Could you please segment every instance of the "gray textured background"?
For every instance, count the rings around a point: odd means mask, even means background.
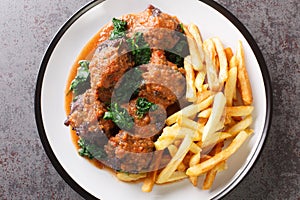
[[[34,108],[34,100],[35,84],[41,60],[47,46],[58,29],[69,17],[90,0],[0,0],[0,103],[0,199],[82,199],[79,195],[68,186],[55,170],[46,155],[40,141],[35,123]],[[272,125],[263,151],[255,166],[248,175],[225,199],[300,199],[299,150],[300,145],[299,136],[299,102],[300,72],[299,68],[300,48],[300,13],[298,0],[216,0],[234,14],[249,30],[257,42],[265,58],[271,77],[274,90],[274,104]]]

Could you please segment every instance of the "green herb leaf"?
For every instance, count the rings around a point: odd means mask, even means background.
[[[143,33],[139,32],[136,32],[131,38],[127,39],[127,42],[131,50],[134,57],[135,63],[136,66],[149,63],[151,55],[151,50],[149,44],[144,40]]]
[[[129,130],[133,127],[134,124],[133,119],[129,114],[126,109],[125,109],[121,107],[116,103],[112,103],[110,106],[109,111],[105,112],[104,116],[103,118],[107,120],[111,120],[116,124],[118,125],[120,129]]]
[[[129,100],[132,96],[136,96],[138,94],[140,85],[141,85],[143,80],[142,77],[142,71],[138,68],[133,68],[133,69],[125,73],[125,74],[120,82],[120,83],[115,89],[113,96],[114,102],[118,102],[119,104],[121,103],[128,102]]]
[[[149,112],[150,111],[155,111],[157,109],[157,105],[151,102],[150,102],[145,98],[141,98],[139,97],[136,102],[136,109],[137,107],[136,115],[140,118],[142,118],[144,115],[145,114]]]
[[[112,23],[113,21],[114,28],[109,38],[111,40],[123,37],[126,35],[127,26],[127,22],[125,21],[114,18],[113,17]]]
[[[89,143],[85,140],[81,138],[78,140],[78,144],[80,148],[78,151],[79,155],[85,157],[90,158],[88,159],[93,159],[95,158],[99,160],[105,158],[107,156],[103,148],[94,144],[91,144]]]
[[[70,91],[73,91],[74,96],[75,100],[77,96],[83,93],[88,89],[90,88],[90,77],[89,66],[90,62],[86,60],[81,60],[80,62],[79,60],[79,65],[80,65],[77,70],[77,74],[73,81],[71,83],[70,87]]]
[[[184,33],[184,27],[183,23],[180,23],[178,26],[178,31],[182,33]]]
[[[169,49],[165,51],[166,58],[171,62],[177,65],[177,67],[183,67],[184,65],[184,56],[185,58],[188,54],[189,56],[189,51],[187,39],[185,35],[184,34],[184,28],[182,23],[179,23],[177,27],[177,31],[176,33],[179,38],[180,38],[179,40],[172,49]]]

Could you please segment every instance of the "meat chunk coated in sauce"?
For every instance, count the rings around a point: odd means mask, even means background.
[[[165,65],[146,64],[140,68],[146,73],[143,73],[144,84],[140,91],[139,96],[143,97],[156,104],[162,105],[166,108],[171,105],[175,103],[177,100],[181,99],[184,94],[185,90],[185,79],[181,73],[177,70]]]
[[[162,130],[164,126],[164,122],[166,118],[166,112],[164,108],[160,105],[155,105],[155,109],[148,112],[141,116],[137,116],[137,110],[138,110],[136,106],[137,99],[134,99],[129,102],[129,104],[125,106],[131,116],[133,117],[134,121],[134,125],[130,133],[136,136],[146,138],[150,138],[152,139],[159,134]]]
[[[113,40],[107,40],[101,44],[100,44],[95,53],[93,57],[89,67],[91,78],[91,88],[97,91],[97,95],[99,100],[103,102],[110,102],[111,96],[115,85],[123,75],[126,71],[134,65],[126,42],[124,38]]]
[[[152,153],[154,150],[154,142],[149,138],[143,138],[134,136],[129,132],[122,130],[115,136],[110,138],[109,143],[105,146],[105,150],[108,156],[107,160],[112,161],[109,163],[114,169],[126,172],[137,173],[147,169],[150,164],[152,160]]]
[[[99,45],[94,54],[89,66],[91,81],[91,89],[87,91],[75,102],[72,105],[71,113],[65,123],[75,129],[78,135],[89,140],[102,140],[93,142],[106,147],[107,158],[102,162],[113,169],[128,172],[137,173],[147,169],[151,165],[152,157],[155,153],[154,142],[155,138],[163,128],[167,107],[173,104],[184,95],[185,89],[185,81],[182,74],[176,65],[166,60],[163,49],[170,49],[176,44],[179,38],[174,32],[180,23],[176,17],[167,14],[150,5],[146,10],[140,13],[125,15],[119,19],[126,20],[128,29],[127,38],[137,31],[144,33],[144,39],[150,46],[152,52],[150,63],[140,66],[142,73],[143,83],[138,93],[138,97],[144,97],[149,101],[158,105],[158,109],[152,112],[147,113],[141,117],[137,117],[136,112],[136,98],[131,100],[124,106],[133,118],[135,123],[133,129],[129,131],[121,130],[110,120],[103,119],[104,114],[107,110],[107,103],[110,103],[112,94],[117,83],[127,71],[131,69],[135,64],[127,44],[125,38],[120,38],[113,40],[107,40],[113,28],[111,23],[105,26],[100,33]]]
[[[76,131],[77,135],[83,137],[87,134],[94,133],[100,134],[99,133],[105,134],[107,138],[111,137],[114,133],[116,127],[114,123],[110,120],[104,120],[103,118],[104,114],[107,110],[104,103],[102,103],[96,99],[95,91],[88,89],[85,93],[78,97],[76,101],[72,103],[71,113],[70,114],[65,122],[65,124],[72,127]]]
[[[152,48],[168,49],[173,47],[179,39],[176,34],[175,31],[177,27],[180,23],[176,17],[162,12],[157,8],[151,5],[147,9],[142,12],[135,14],[130,14],[121,18],[127,22],[128,28],[128,36],[131,36],[133,33],[138,31],[143,33],[146,41],[150,46]]]

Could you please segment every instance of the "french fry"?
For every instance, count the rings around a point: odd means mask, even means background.
[[[205,109],[211,105],[213,101],[214,97],[214,94],[203,101],[199,103],[193,104],[190,105],[184,108],[170,116],[166,119],[166,124],[169,125],[174,124],[178,118],[179,115],[184,115],[182,116],[188,117],[193,116],[202,110]]]
[[[250,135],[255,131],[252,129],[248,128],[244,130],[248,135]]]
[[[174,157],[176,153],[178,150],[178,148],[174,145],[169,145],[168,148],[169,154],[170,152],[171,157]]]
[[[233,52],[231,48],[230,47],[226,47],[228,48],[224,48],[226,49],[224,50],[227,58],[227,61],[230,62],[230,61],[233,56]]]
[[[195,131],[194,136],[194,141],[198,141],[201,140],[202,136],[202,134],[204,126],[203,126],[200,124],[190,119],[183,116],[179,116],[177,120],[178,125],[181,127],[185,127],[190,129],[194,131]]]
[[[191,34],[195,40],[197,45],[200,58],[200,64],[202,64],[201,68],[203,72],[204,68],[205,70],[204,65],[205,57],[203,47],[203,43],[199,28],[196,25],[192,23],[190,25],[189,23],[188,29]]]
[[[168,180],[177,168],[180,163],[181,163],[185,156],[188,152],[192,143],[192,137],[188,134],[186,134],[186,136],[183,140],[178,150],[174,156],[168,164],[161,172],[158,177],[156,181],[158,184],[167,182]]]
[[[200,163],[204,162],[210,159],[212,156],[208,155],[203,155],[202,157],[201,155],[200,162]]]
[[[175,139],[183,139],[187,133],[188,134],[192,137],[193,142],[194,141],[200,141],[201,139],[201,133],[199,131],[184,127],[180,127],[178,130],[177,134],[175,135]]]
[[[189,32],[192,34],[196,41],[198,45],[202,45],[203,42],[201,34],[199,29],[198,26],[193,23],[190,23],[188,27]]]
[[[224,110],[226,101],[225,97],[222,92],[218,92],[220,93],[217,93],[214,99],[213,107],[212,108],[212,112],[205,126],[204,127],[202,135],[202,142],[204,142],[207,136],[213,133],[222,128],[223,128],[224,124],[224,122],[221,122],[222,117]]]
[[[190,146],[190,151],[195,154],[200,153],[201,152],[201,148],[195,143],[192,143],[191,148]]]
[[[203,101],[214,94],[215,94],[215,93],[209,90],[205,90],[201,92],[198,92],[197,95],[197,99],[196,103],[199,103]]]
[[[185,171],[187,167],[185,166],[183,162],[182,162],[178,165],[177,170],[177,171],[181,171],[184,172]]]
[[[186,172],[180,171],[175,171],[164,183],[172,182],[181,180],[188,177],[187,176],[185,173]],[[156,182],[159,184],[161,183]]]
[[[254,109],[254,107],[252,106],[235,106],[231,107],[226,107],[225,110],[226,115],[231,116],[246,116],[251,114]]]
[[[200,152],[195,154],[191,157],[191,158],[189,162],[189,166],[191,167],[196,165],[200,162],[200,158],[201,158]],[[194,186],[197,186],[198,182],[198,177],[196,176],[190,176],[189,178],[191,182]]]
[[[142,191],[145,192],[151,192],[154,185],[154,181],[152,181],[153,179],[152,177],[154,172],[150,172],[149,174],[148,172],[148,175],[145,179],[142,186]]]
[[[221,87],[220,80],[219,82],[217,71],[216,61],[215,59],[217,54],[215,48],[213,41],[210,39],[206,39],[203,44],[203,48],[205,53],[206,71],[206,72],[208,83],[210,90],[217,92],[220,91]]]
[[[198,176],[188,176],[191,183],[196,187],[198,184]]]
[[[250,82],[247,71],[245,63],[244,48],[243,50],[242,42],[240,41],[238,41],[236,56],[238,61],[238,83],[239,88],[242,98],[244,105],[251,105],[253,101],[252,92]]]
[[[227,132],[217,132],[215,133],[210,136],[203,142],[202,143],[201,148],[203,149],[216,144],[224,141],[225,140],[233,137],[232,134],[231,134]]]
[[[190,102],[195,102],[197,98],[196,94],[195,81],[195,77],[193,68],[190,62],[190,56],[189,56],[184,59],[184,68],[186,72],[186,99]]]
[[[168,148],[169,154],[170,152],[171,157],[174,157],[176,154],[178,150],[177,146],[173,145],[169,145]],[[180,163],[177,168],[178,171],[184,171],[186,168],[186,166],[182,163]]]
[[[199,164],[201,156],[200,154],[201,152],[194,154],[191,158],[189,164],[190,166],[194,166],[198,164]]]
[[[211,114],[212,108],[208,108],[200,112],[199,113],[197,116],[200,118],[209,118],[209,117]]]
[[[116,172],[118,173],[116,175],[118,179],[125,182],[129,182],[138,180],[146,177],[147,175],[146,173],[136,174],[126,173],[120,172]]]
[[[159,140],[158,139],[155,143],[155,148],[158,150],[162,150],[166,148],[171,144],[174,142],[175,138],[169,137],[170,138],[166,138]]]
[[[220,82],[220,83],[224,83],[227,79],[228,75],[228,63],[225,51],[223,46],[222,43],[219,38],[216,37],[211,40],[214,42],[214,43],[218,57],[219,63],[219,74],[218,78]]]
[[[207,173],[205,179],[203,183],[202,189],[205,190],[207,190],[211,188],[217,173],[217,172],[222,170],[223,169],[226,162],[225,160],[219,163],[213,168],[209,171]]]
[[[224,92],[226,99],[226,105],[228,106],[232,106],[233,104],[233,100],[237,99],[236,98],[236,92],[237,74],[237,60],[235,56],[232,56],[232,57],[229,64],[230,68],[228,75],[228,78],[225,84]],[[229,124],[232,122],[232,118],[230,116],[226,115],[225,120],[225,124]]]
[[[234,106],[232,107],[225,107],[225,115],[229,117],[236,116],[246,116],[251,114],[254,108],[253,106]],[[200,112],[197,116],[200,118],[208,118],[211,114],[212,108],[208,108]]]
[[[161,135],[154,144],[156,149],[158,150],[162,150],[166,148],[173,143],[176,138],[177,135],[178,137],[179,128],[181,128],[177,125],[179,124],[175,124],[171,127],[165,127]]]
[[[187,37],[188,44],[191,57],[191,62],[194,69],[194,70],[198,71],[202,71],[203,69],[203,63],[201,62],[201,58],[197,43],[195,39],[191,33],[189,32],[188,28],[185,27],[184,30]]]
[[[196,122],[186,117],[181,115],[181,117],[180,115],[177,119],[177,122],[180,127],[186,127],[191,129],[195,131],[196,131],[203,128],[203,126],[202,126]]]
[[[221,172],[228,169],[228,166],[226,160],[221,162],[216,166],[217,168],[215,169],[219,172]]]
[[[151,192],[152,190],[157,177],[159,166],[163,155],[163,151],[161,151],[157,153],[155,157],[154,170],[154,171],[147,173],[147,177],[145,179],[143,183],[142,190],[144,192]]]
[[[177,139],[181,138],[185,138],[183,137],[187,134],[191,135],[193,141],[197,141],[201,140],[201,138],[199,132],[188,128],[182,127],[179,129],[178,136],[176,137]]]
[[[232,120],[231,119],[231,118],[236,119],[238,117],[246,116],[251,114],[254,108],[253,106],[236,106],[232,107],[226,107],[225,111],[226,113],[226,119],[225,124],[230,124]]]
[[[161,136],[154,144],[155,144],[155,148],[158,150],[162,150],[166,148],[174,142],[175,138],[175,136],[171,135],[170,136],[168,135],[169,136],[163,135],[165,136]]]
[[[206,173],[206,175],[205,179],[203,183],[202,189],[205,190],[210,189],[214,181],[216,175],[219,170],[220,167],[224,165],[225,161],[225,160],[218,164]],[[224,144],[223,140],[222,142],[216,144],[212,151],[210,152],[212,155],[216,155],[217,153],[221,152],[224,145]]]
[[[205,90],[203,86],[203,84],[205,80],[205,78],[206,72],[202,71],[201,71],[197,73],[195,80],[195,86],[199,92],[201,92]]]
[[[151,192],[155,182],[155,180],[154,180],[156,175],[153,175],[158,172],[156,171],[152,171],[154,172],[149,172],[143,183],[142,187],[142,191],[145,192]]]
[[[226,82],[224,92],[226,99],[226,105],[228,106],[232,106],[232,103],[236,92],[237,74],[237,60],[235,56],[234,55],[230,61],[230,66],[231,66],[228,74],[228,78]]]
[[[221,162],[228,159],[232,154],[234,154],[245,141],[248,137],[250,135],[245,132],[246,131],[241,131],[235,138],[227,148],[223,150],[219,153],[207,160],[201,163],[187,169],[186,174],[189,176],[198,176],[201,174],[205,173],[210,170],[216,165]]]
[[[158,150],[162,150],[166,148],[172,144],[175,140],[179,139],[183,139],[186,135],[190,135],[191,136],[193,141],[197,141],[201,140],[201,138],[199,132],[188,128],[176,126],[176,127],[171,128],[169,127],[165,127],[162,134],[161,135],[154,144],[156,149]]]
[[[244,130],[250,126],[252,122],[252,116],[250,115],[248,116],[241,121],[237,123],[228,129],[227,132],[231,134],[233,136],[234,136],[241,131]]]

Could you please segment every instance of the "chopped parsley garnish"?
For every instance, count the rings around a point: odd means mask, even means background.
[[[127,39],[127,42],[131,50],[134,57],[135,63],[136,66],[149,63],[151,55],[151,50],[149,44],[144,40],[143,33],[139,32],[136,32],[132,37]]]
[[[81,60],[80,62],[79,60],[79,65],[80,65],[77,70],[77,73],[74,79],[71,83],[70,87],[70,91],[73,91],[74,98],[76,101],[76,97],[81,94],[85,92],[86,90],[90,88],[90,77],[89,66],[90,62],[86,60]]]
[[[131,37],[126,40],[129,47],[133,54],[136,66],[147,63],[150,61],[151,53],[150,47],[148,43],[144,40],[143,33],[139,32],[137,32]],[[112,21],[114,29],[112,31],[110,35],[109,39],[112,40],[119,38],[126,37],[127,23],[126,21],[121,20],[114,18],[113,17]]]
[[[91,159],[95,158],[99,160],[106,157],[106,153],[105,153],[104,149],[94,144],[90,144],[85,140],[81,138],[78,140],[78,144],[80,148],[78,151],[79,155]]]
[[[138,94],[140,85],[141,85],[143,80],[142,77],[142,71],[138,68],[136,67],[132,69],[125,73],[117,87],[115,89],[113,95],[113,101],[115,102],[122,103],[127,102],[132,98],[130,97],[135,96]]]
[[[157,109],[157,105],[151,102],[150,102],[145,98],[141,98],[139,97],[136,102],[136,109],[137,107],[136,115],[140,118],[142,118],[144,115],[145,114],[149,112],[150,111],[155,111]]]
[[[134,123],[133,119],[129,114],[126,109],[125,109],[121,107],[116,103],[112,103],[108,109],[107,113],[106,111],[103,118],[107,120],[112,120],[120,129],[129,130],[133,127]]]
[[[181,24],[178,24],[177,29],[179,32],[184,33],[184,27],[183,23],[179,23]]]
[[[189,56],[189,51],[187,39],[185,35],[184,34],[184,28],[182,23],[180,23],[177,27],[177,29],[175,29],[179,32],[176,32],[177,36],[180,38],[179,40],[172,49],[169,49],[165,51],[167,60],[175,64],[179,67],[183,67],[184,65],[184,56],[185,58],[188,54]]]
[[[110,36],[109,39],[112,40],[123,37],[126,35],[127,26],[127,22],[125,21],[114,18],[113,17],[112,21],[114,28],[112,31]]]

